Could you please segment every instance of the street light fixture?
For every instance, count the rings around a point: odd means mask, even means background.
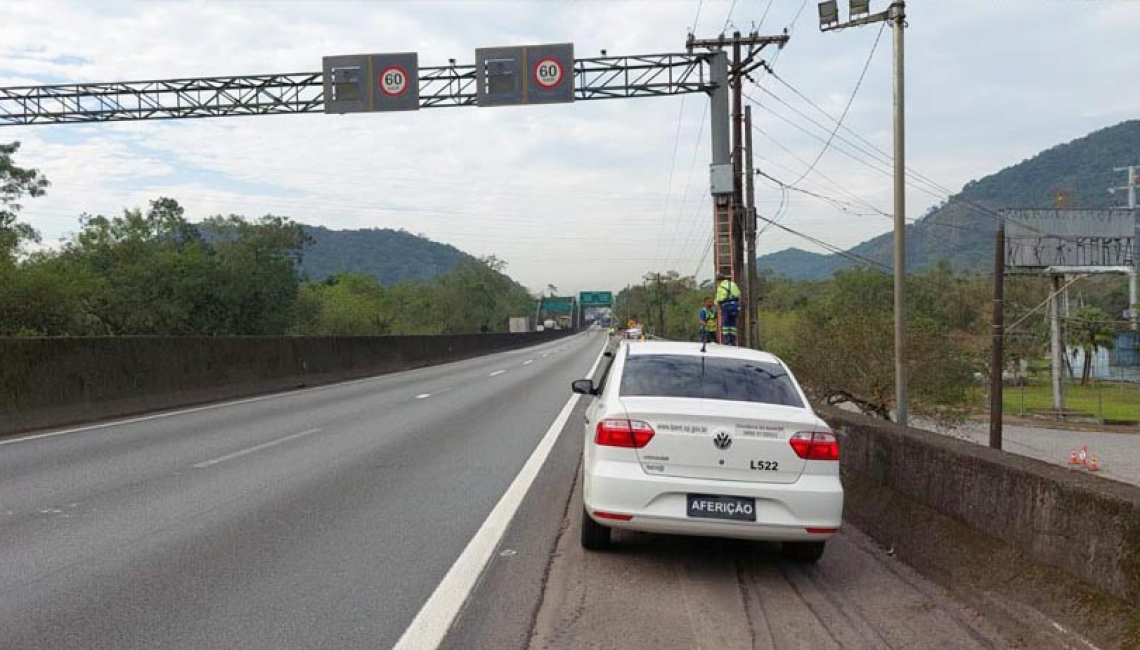
[[[867,15],[870,13],[870,0],[850,0],[849,10],[850,8],[850,17],[854,18]]]

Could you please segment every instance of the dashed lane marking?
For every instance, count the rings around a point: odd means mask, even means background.
[[[229,454],[194,465],[193,467],[199,469],[205,468],[244,456],[251,453],[258,451],[295,439],[315,433],[319,432],[323,429],[315,428],[303,431],[283,437],[278,439]]]
[[[572,395],[519,472],[478,530],[440,582],[396,644],[393,650],[433,650],[438,648],[501,540],[510,522],[546,460],[579,399],[581,395]],[[594,377],[601,360],[603,348],[587,376]]]

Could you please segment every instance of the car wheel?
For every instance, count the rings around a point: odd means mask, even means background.
[[[581,534],[580,539],[582,547],[588,550],[595,551],[600,551],[609,548],[611,541],[611,529],[594,521],[583,507],[581,525]]]
[[[787,556],[796,561],[804,563],[814,563],[819,561],[824,552],[826,542],[821,541],[817,542],[783,542],[783,550]]]

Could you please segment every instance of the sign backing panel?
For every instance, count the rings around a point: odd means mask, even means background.
[[[375,54],[370,56],[371,72],[373,85],[371,110],[376,112],[418,110],[419,104],[418,54],[414,52],[404,53]]]

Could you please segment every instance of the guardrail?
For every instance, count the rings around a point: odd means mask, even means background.
[[[1094,476],[922,430],[900,426],[832,408],[816,406],[817,412],[841,435],[841,460],[845,484],[867,484],[887,489],[1001,541],[1034,562],[1053,566],[1099,590],[1133,603],[1140,601],[1140,488]],[[874,536],[877,528],[899,531],[915,525],[906,514],[849,497],[845,516]],[[901,521],[886,522],[891,517]]]

